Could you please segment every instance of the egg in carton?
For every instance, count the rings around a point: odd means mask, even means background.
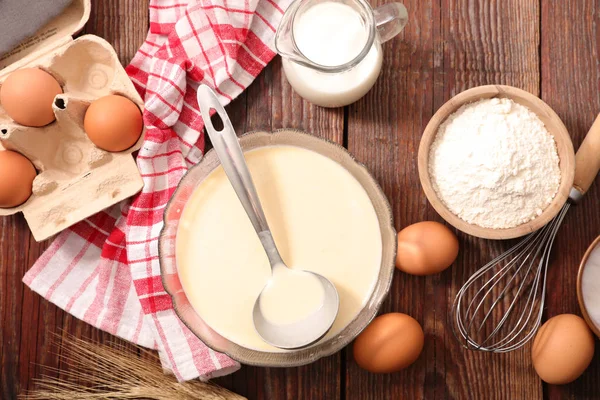
[[[63,93],[55,97],[52,108],[56,118],[54,122],[42,127],[24,126],[14,122],[0,104],[0,149],[13,150],[23,155],[32,162],[38,172],[33,182],[32,194],[25,203],[13,208],[0,208],[0,215],[8,215],[20,212],[24,214],[34,238],[39,241],[49,238],[64,229],[139,192],[143,186],[143,181],[135,163],[132,153],[140,148],[145,132],[144,127],[138,140],[132,147],[120,152],[108,152],[94,145],[84,130],[84,117],[89,106],[96,99],[113,94],[124,96],[134,102],[142,112],[143,102],[127,75],[111,45],[101,38],[91,35],[85,35],[73,40],[72,35],[79,31],[88,20],[90,12],[90,0],[74,0],[61,15],[39,30],[37,34],[3,57],[0,62],[0,88],[11,72],[23,68],[38,68],[52,75],[61,86]]]

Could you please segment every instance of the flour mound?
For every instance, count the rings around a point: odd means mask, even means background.
[[[482,100],[465,105],[447,118],[439,128],[429,153],[429,172],[435,192],[450,211],[466,222],[488,228],[512,228],[536,218],[551,203],[559,188],[561,176],[556,144],[553,138],[537,115],[527,108],[509,99],[494,98]]]

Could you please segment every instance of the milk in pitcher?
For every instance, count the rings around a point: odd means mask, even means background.
[[[325,107],[339,107],[353,103],[365,95],[373,86],[381,71],[383,55],[381,43],[396,35],[403,28],[407,21],[406,10],[401,3],[392,3],[374,11],[362,0],[346,1],[296,0],[287,11],[277,32],[276,45],[278,51],[281,55],[285,74],[290,84],[300,96],[317,105]]]

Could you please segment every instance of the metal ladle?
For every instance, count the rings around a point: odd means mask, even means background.
[[[320,339],[328,332],[336,318],[339,307],[339,297],[335,286],[326,278],[314,272],[295,270],[288,268],[283,261],[276,246],[265,216],[257,193],[237,138],[231,122],[213,90],[205,85],[199,85],[197,97],[202,117],[215,151],[230,182],[258,235],[267,255],[272,271],[272,275],[266,286],[277,285],[278,279],[284,279],[286,274],[313,274],[321,283],[324,290],[323,303],[315,312],[296,322],[285,324],[275,324],[271,322],[264,316],[260,306],[260,302],[264,289],[255,302],[253,310],[253,320],[255,329],[264,341],[278,348],[289,349],[305,347]],[[222,130],[217,131],[211,121],[210,116],[211,108],[219,114],[224,126]]]

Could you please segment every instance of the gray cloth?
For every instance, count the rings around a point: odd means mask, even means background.
[[[33,35],[48,22],[58,15],[70,4],[72,0],[0,0],[0,57],[11,50],[27,38]]]

